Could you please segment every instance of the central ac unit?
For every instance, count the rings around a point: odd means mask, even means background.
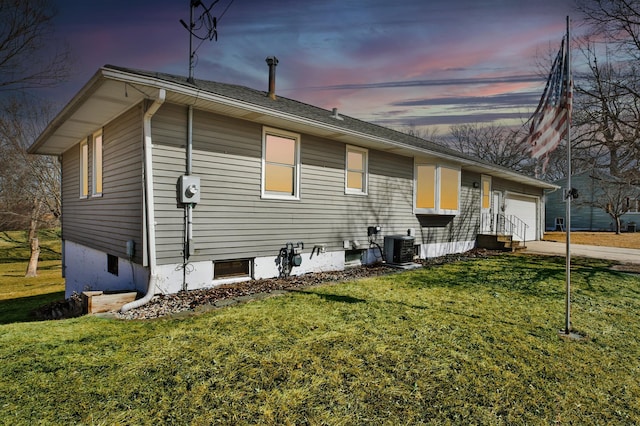
[[[387,263],[397,264],[410,263],[413,261],[414,251],[414,237],[403,235],[384,236],[384,245],[385,259]]]

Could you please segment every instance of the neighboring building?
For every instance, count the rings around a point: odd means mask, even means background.
[[[578,196],[571,204],[571,230],[582,231],[615,231],[615,221],[603,207],[610,203],[621,204],[629,211],[621,216],[621,230],[634,230],[636,224],[640,224],[640,188],[616,195],[616,187],[611,187],[611,183],[616,179],[599,170],[595,169],[573,175],[571,179],[571,186],[578,191]],[[555,182],[561,189],[547,194],[546,199],[545,226],[546,230],[565,230],[566,203],[563,193],[568,179],[564,178]]]
[[[403,249],[424,258],[472,249],[478,232],[490,230],[489,220],[480,225],[483,214],[500,212],[520,217],[529,229],[526,239],[538,239],[542,234],[545,189],[554,189],[553,185],[498,167],[415,137],[276,95],[274,79],[269,81],[269,92],[207,81],[189,82],[183,77],[105,65],[91,79],[49,125],[29,150],[33,153],[59,156],[62,164],[62,204],[63,272],[66,278],[66,295],[87,290],[138,290],[149,295],[208,287],[233,281],[326,270],[340,270],[352,264],[376,262],[384,251],[395,257],[389,246],[404,239],[393,235],[407,236]]]

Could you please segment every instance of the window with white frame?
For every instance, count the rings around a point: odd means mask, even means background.
[[[291,132],[265,127],[263,131],[262,179],[262,198],[289,199],[299,199],[300,149],[300,135]]]
[[[101,196],[103,191],[103,138],[102,131],[94,133],[92,140],[92,155],[93,153],[92,162],[92,196]]]
[[[89,174],[88,172],[89,168],[88,161],[89,157],[88,152],[88,144],[86,139],[80,142],[80,174],[79,178],[80,182],[80,186],[79,190],[81,199],[88,197],[89,191]]]
[[[350,194],[367,195],[368,175],[368,150],[362,148],[346,145],[345,176],[345,193]]]
[[[420,214],[455,215],[459,213],[460,181],[461,172],[459,168],[443,165],[424,163],[416,163],[414,174],[414,213]]]

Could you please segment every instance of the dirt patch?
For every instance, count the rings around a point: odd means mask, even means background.
[[[640,249],[640,233],[626,233],[616,234],[613,232],[581,232],[571,231],[571,244],[577,244],[599,246]],[[562,242],[566,241],[566,232],[545,232],[543,240],[547,241]]]

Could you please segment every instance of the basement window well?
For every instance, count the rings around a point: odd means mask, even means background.
[[[252,277],[252,267],[253,263],[252,259],[239,259],[241,260],[219,261],[214,262],[214,279],[239,278]]]
[[[364,250],[345,250],[345,267],[357,267],[362,265],[363,256]]]

